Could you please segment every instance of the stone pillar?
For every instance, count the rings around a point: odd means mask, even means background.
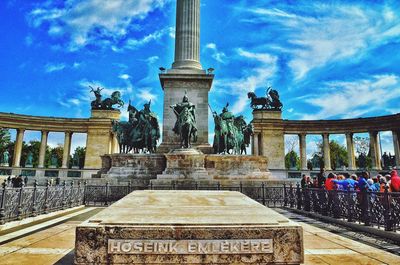
[[[395,155],[396,166],[400,166],[400,152],[399,135],[400,137],[399,131],[392,131],[393,139],[393,143]]]
[[[40,168],[44,168],[45,166],[45,157],[47,144],[48,134],[50,132],[46,131],[42,131],[41,134],[41,142],[40,146],[39,155],[38,167]]]
[[[324,134],[323,135],[323,146],[324,164],[325,170],[332,170],[331,166],[330,153],[329,136],[330,135],[326,133]]]
[[[300,152],[301,170],[307,170],[307,160],[306,143],[306,134],[299,134]]]
[[[65,131],[64,147],[63,151],[62,168],[68,168],[68,165],[71,148],[71,144],[72,132],[67,131],[66,133]]]
[[[348,169],[351,170],[356,170],[355,153],[354,148],[353,133],[346,133],[347,152],[348,154]]]
[[[253,139],[252,154],[256,156],[260,155],[259,154],[259,135],[258,133],[254,133],[252,139]]]
[[[26,130],[22,129],[17,129],[17,133],[16,140],[14,148],[13,163],[13,167],[20,167],[22,148],[23,144],[24,132]]]
[[[119,153],[119,145],[118,140],[115,134],[112,134],[111,143],[111,153],[114,154]]]
[[[370,152],[372,163],[372,169],[377,170],[381,170],[381,164],[380,162],[381,158],[379,145],[378,132],[374,131],[375,132],[369,132],[370,142]]]
[[[202,69],[200,62],[200,0],[177,0],[176,11],[176,24],[175,47],[175,61],[172,66],[173,69]]]

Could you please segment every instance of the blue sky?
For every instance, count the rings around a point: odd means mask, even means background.
[[[400,102],[400,1],[298,1],[202,0],[201,41],[201,62],[204,68],[214,67],[216,76],[210,96],[210,104],[219,111],[228,100],[233,111],[244,115],[250,122],[251,114],[246,94],[251,91],[264,96],[266,86],[272,86],[279,91],[284,105],[283,117],[287,119],[331,119],[364,117],[399,113]],[[158,77],[158,67],[163,66],[169,68],[173,62],[175,11],[175,1],[169,0],[46,0],[2,0],[0,4],[0,80],[1,84],[0,111],[34,115],[69,117],[89,117],[91,96],[87,85],[104,86],[107,93],[117,90],[121,91],[125,101],[131,100],[139,108],[150,99],[154,102],[153,109],[161,119],[163,96]]]

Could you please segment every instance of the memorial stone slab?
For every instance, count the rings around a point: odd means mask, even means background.
[[[238,192],[222,191],[135,191],[98,214],[77,228],[76,233],[76,239],[75,264],[82,264],[301,264],[304,260],[303,234],[300,226],[272,210]]]

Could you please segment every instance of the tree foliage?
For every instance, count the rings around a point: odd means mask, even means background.
[[[296,168],[298,171],[300,168],[300,159],[298,155],[295,151],[291,150],[293,151],[288,152],[285,156],[285,166],[287,169]],[[294,167],[292,166],[295,165]]]

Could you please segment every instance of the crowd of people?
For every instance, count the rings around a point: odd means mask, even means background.
[[[386,188],[390,192],[400,192],[400,178],[396,170],[390,171],[390,174],[383,175],[379,174],[375,176],[371,176],[369,172],[365,171],[359,175],[355,174],[341,174],[329,173],[326,178],[324,170],[320,170],[322,171],[316,177],[312,178],[304,174],[302,175],[301,186],[303,188],[323,188],[327,190],[362,191],[381,192],[385,192]]]

